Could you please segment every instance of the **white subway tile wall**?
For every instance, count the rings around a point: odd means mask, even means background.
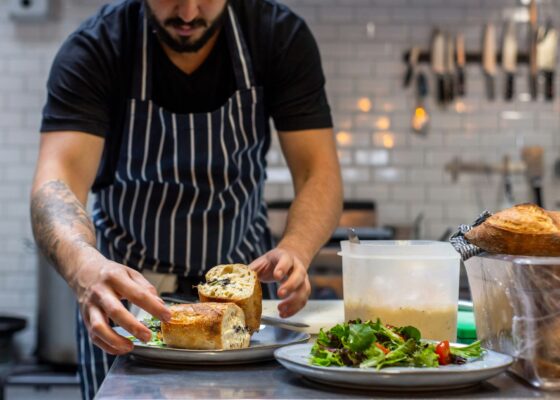
[[[467,97],[443,110],[439,109],[433,99],[433,81],[426,63],[419,68],[428,73],[431,92],[426,104],[431,118],[430,128],[425,138],[411,133],[410,122],[415,100],[414,89],[402,89],[404,67],[402,53],[413,45],[428,48],[431,31],[436,24],[451,32],[464,31],[467,51],[476,51],[480,48],[482,25],[489,20],[495,22],[500,33],[506,11],[519,6],[520,0],[287,0],[283,1],[307,20],[320,46],[345,183],[346,199],[369,199],[378,202],[380,224],[409,224],[421,212],[425,216],[421,231],[426,238],[438,238],[446,229],[471,220],[483,209],[497,209],[502,201],[501,177],[461,176],[455,184],[443,166],[457,156],[468,161],[499,162],[506,153],[514,160],[519,160],[519,145],[540,145],[545,147],[545,198],[547,207],[555,208],[560,196],[558,181],[553,176],[553,163],[560,158],[560,103],[540,100],[535,103],[516,100],[508,104],[500,98],[491,103],[484,99],[484,81],[479,65],[469,65],[467,69]],[[35,344],[37,268],[28,215],[29,192],[39,139],[38,131],[45,94],[45,84],[51,61],[62,41],[86,17],[95,11],[106,0],[60,0],[52,3],[55,8],[51,20],[31,23],[15,22],[8,17],[9,2],[0,0],[0,221],[0,312],[23,315],[29,318],[30,326],[17,340],[25,353],[31,353]],[[268,200],[289,198],[294,195],[288,171],[276,139],[268,159],[270,170],[265,195]],[[543,0],[540,4],[542,15],[560,23],[560,0]],[[526,182],[522,177],[514,177],[514,194],[518,202],[530,200]],[[518,95],[527,93],[527,69],[523,65],[517,73],[516,88]],[[519,37],[521,50],[525,45],[525,28],[520,25]],[[497,75],[497,94],[503,93],[503,76]]]

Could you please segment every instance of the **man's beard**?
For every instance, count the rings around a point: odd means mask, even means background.
[[[169,18],[164,21],[162,25],[155,17],[147,1],[144,1],[146,7],[147,13],[151,27],[161,41],[174,51],[181,53],[196,53],[206,44],[223,25],[227,9],[227,5],[220,15],[209,25],[207,21],[201,18],[197,18],[186,23],[180,18]],[[191,28],[206,27],[205,31],[200,38],[193,41],[188,37],[173,38],[165,28],[165,26],[174,27],[182,27],[187,26]]]

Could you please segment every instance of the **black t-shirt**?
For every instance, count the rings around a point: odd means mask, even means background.
[[[54,60],[47,86],[48,96],[43,112],[41,132],[66,131],[79,131],[101,136],[106,139],[104,155],[96,183],[96,187],[110,181],[120,143],[120,137],[124,124],[127,100],[132,96],[134,52],[139,42],[139,16],[142,0],[122,0],[105,6],[95,15],[87,20],[65,41]],[[325,82],[318,49],[312,34],[304,21],[285,6],[270,0],[229,0],[237,16],[251,56],[257,85],[263,87],[266,117],[272,117],[278,130],[285,131],[326,128],[333,126],[324,87]],[[173,112],[182,113],[209,112],[221,107],[237,89],[225,31],[223,28],[214,48],[200,67],[189,76],[173,65],[156,39],[152,60],[152,92],[154,102]]]

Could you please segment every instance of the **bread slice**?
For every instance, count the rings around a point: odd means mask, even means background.
[[[465,234],[466,239],[471,243],[489,252],[502,254],[534,256],[560,256],[560,213],[543,209],[533,204],[521,204],[499,212],[493,215],[480,225],[474,228]]]
[[[243,309],[248,329],[251,334],[259,330],[262,311],[262,289],[256,273],[247,266],[242,264],[231,264],[227,265],[220,265],[213,268],[205,274],[206,283],[198,285],[198,291],[200,302],[233,302]]]
[[[193,304],[183,304],[170,306],[172,317],[170,322],[161,322],[162,337],[165,344],[170,347],[199,350],[238,349],[249,347],[250,335],[245,326],[245,319],[244,314],[240,307],[232,303],[197,303]]]

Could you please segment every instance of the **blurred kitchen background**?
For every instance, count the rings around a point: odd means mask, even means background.
[[[348,212],[340,225],[364,226],[364,237],[442,239],[460,224],[472,222],[483,210],[497,210],[510,204],[535,200],[535,188],[542,187],[542,202],[547,209],[558,209],[560,200],[560,103],[557,96],[545,100],[544,74],[539,73],[538,98],[533,100],[530,89],[529,1],[515,0],[283,0],[286,4],[306,19],[320,46],[343,172]],[[41,110],[45,100],[45,83],[52,59],[63,40],[84,19],[96,11],[107,0],[1,0],[0,10],[0,314],[21,316],[27,320],[27,327],[15,336],[15,352],[20,356],[33,355],[37,346],[39,309],[58,316],[64,320],[74,319],[56,305],[70,302],[41,270],[48,268],[38,258],[31,234],[28,209],[29,191],[38,147]],[[432,39],[436,28],[456,47],[456,35],[463,35],[466,54],[464,97],[448,97],[443,105],[437,98],[437,79],[430,62]],[[506,73],[499,59],[494,72],[491,65],[486,68],[486,73],[494,77],[495,99],[487,98],[485,66],[482,48],[485,26],[493,23],[496,51],[502,53],[502,38],[511,20],[519,54],[517,66],[513,72],[516,88],[510,101],[504,99]],[[266,193],[275,227],[281,226],[282,214],[293,195],[289,172],[276,142],[268,155],[269,166]],[[537,22],[539,26],[556,28],[560,25],[560,0],[539,0]],[[318,287],[323,276],[332,276],[333,248],[314,265]],[[418,47],[419,57],[408,88],[403,86],[410,50]],[[419,111],[418,83],[429,91]],[[327,296],[337,294],[336,285],[326,279]],[[42,325],[42,341],[47,330],[52,337],[54,327]],[[427,128],[420,125],[427,112],[429,119]],[[450,73],[445,59],[442,74]],[[44,18],[41,8],[45,4],[48,14]],[[552,86],[559,92],[557,78]],[[554,63],[549,69],[558,72]]]

